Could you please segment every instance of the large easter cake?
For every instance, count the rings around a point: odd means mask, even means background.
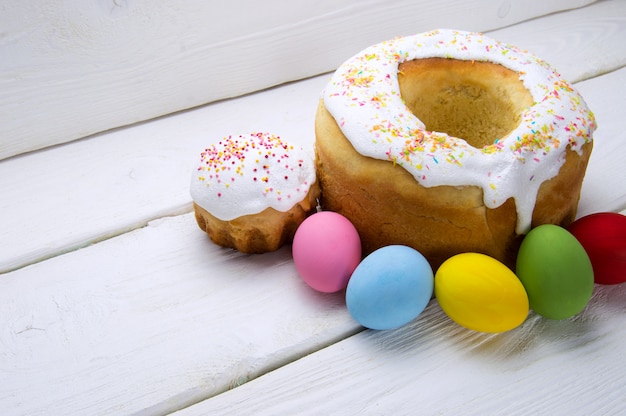
[[[322,193],[321,204],[324,209],[341,213],[356,226],[366,253],[390,244],[406,245],[421,251],[435,269],[452,254],[476,252],[491,256],[513,267],[521,239],[531,228],[543,224],[567,225],[575,219],[581,186],[592,148],[592,135],[596,126],[593,114],[577,91],[546,63],[530,53],[475,33],[447,30],[437,30],[413,36],[398,38],[369,47],[346,61],[337,69],[324,91],[316,115],[316,170]]]

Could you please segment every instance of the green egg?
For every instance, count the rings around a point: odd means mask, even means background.
[[[585,250],[573,235],[563,228],[555,225],[541,225],[531,230],[523,241],[518,254],[516,269],[516,273],[526,290],[529,300],[530,308],[540,315],[550,319],[564,319],[574,316],[584,309],[591,297],[594,285],[594,278],[592,264]]]

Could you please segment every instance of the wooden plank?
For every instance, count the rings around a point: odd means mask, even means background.
[[[350,319],[341,294],[326,296],[310,290],[296,274],[289,248],[265,255],[246,255],[216,247],[198,229],[192,214],[153,221],[143,229],[2,276],[0,283],[0,405],[3,415],[62,415],[159,414],[178,409],[231,388],[359,331],[358,325]]]
[[[449,320],[434,300],[413,323],[397,330],[387,331],[365,331],[230,391],[178,412],[174,416],[191,416],[213,414],[239,414],[272,415],[280,414],[323,415],[357,414],[362,415],[397,414],[452,415],[618,415],[626,411],[626,381],[623,376],[626,366],[623,356],[623,341],[626,336],[626,284],[616,286],[597,286],[593,298],[583,313],[566,321],[552,321],[533,315],[520,327],[502,334],[479,333],[464,329]]]
[[[0,10],[0,49],[3,57],[0,61],[0,138],[0,159],[188,108],[328,71],[362,47],[398,35],[418,32],[442,26],[482,31],[509,25],[541,15],[589,4],[592,0],[546,0],[536,4],[482,0],[469,3],[459,0],[436,1],[372,0],[366,3],[341,0],[296,3],[285,0],[272,0],[261,3],[238,1],[223,2],[189,1],[174,5],[169,2],[134,2],[128,1],[66,2],[61,5],[52,0],[3,4]]]
[[[624,131],[623,110],[626,106],[626,67],[617,71],[577,84],[577,87],[590,107],[598,110],[596,116],[599,127],[594,137],[594,147],[588,168],[584,179],[578,213],[579,217],[596,211],[601,208],[610,211],[620,211],[626,209],[626,135]],[[618,93],[608,106],[606,100],[607,94],[616,89]]]
[[[574,83],[602,74],[601,68],[606,68],[605,73],[626,66],[626,45],[615,40],[624,38],[624,28],[626,21],[626,6],[621,1],[604,1],[592,6],[570,12],[541,17],[524,23],[489,32],[490,36],[528,50],[550,63],[567,80]]]
[[[318,97],[326,82],[327,74],[240,98],[225,101],[104,134],[64,146],[0,161],[0,209],[4,214],[0,242],[0,274],[144,225],[151,219],[187,212],[191,209],[188,187],[190,170],[197,153],[210,140],[228,134],[262,130],[275,132],[288,140],[308,146],[313,143],[313,119]],[[492,33],[499,38],[536,52],[574,80],[609,72],[626,64],[623,41],[626,16],[626,3],[619,1],[595,3],[589,7],[526,22]],[[564,29],[572,30],[572,42],[563,43]],[[602,125],[598,135],[618,119],[610,118]],[[616,105],[621,103],[618,96],[611,96]],[[590,71],[590,65],[595,65],[595,71]]]

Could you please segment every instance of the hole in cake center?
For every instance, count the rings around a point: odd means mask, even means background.
[[[427,130],[441,132],[466,140],[473,147],[479,148],[489,145],[502,138],[519,125],[521,112],[533,103],[532,96],[524,86],[517,73],[497,64],[490,63],[439,58],[429,58],[410,61],[400,64],[398,77],[401,95],[407,106],[425,125]]]

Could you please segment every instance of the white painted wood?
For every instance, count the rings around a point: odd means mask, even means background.
[[[624,30],[626,23],[626,7],[623,1],[604,1],[585,8],[561,14],[545,16],[520,24],[489,32],[490,36],[505,42],[527,49],[548,62],[556,68],[564,78],[573,83],[594,77],[602,73],[599,68],[606,68],[606,73],[626,65],[626,43],[616,41],[625,37]]]
[[[179,414],[331,414],[337,410],[361,414],[618,414],[626,410],[623,352],[626,285],[598,288],[585,313],[569,321],[553,322],[532,316],[520,329],[499,335],[476,334],[462,329],[445,318],[434,301],[414,323],[394,332],[361,331],[347,314],[341,295],[321,295],[307,288],[296,275],[288,248],[263,256],[247,256],[213,246],[198,229],[191,214],[166,217],[189,210],[188,179],[195,153],[209,136],[266,128],[305,145],[313,142],[312,122],[317,98],[328,76],[322,76],[232,100],[0,162],[0,256],[18,266],[47,257],[51,259],[0,275],[0,410],[2,415],[69,415],[166,414],[190,405]],[[600,124],[580,206],[589,212],[624,207],[624,138],[622,114],[626,69],[617,69],[623,60],[624,2],[612,1],[523,23],[497,32],[503,40],[520,36],[519,46],[534,50],[552,44],[545,59],[569,71],[577,84],[597,115]],[[570,43],[548,36],[551,27],[560,35],[564,27],[576,28]],[[122,232],[124,234],[67,254],[59,254]],[[599,55],[613,49],[614,56]]]
[[[0,283],[0,405],[2,415],[84,415],[155,414],[180,408],[233,387],[361,330],[349,317],[341,294],[326,296],[310,290],[296,274],[288,247],[272,254],[246,256],[231,250],[217,248],[198,230],[192,213],[181,216],[156,220],[143,229],[2,276]]]
[[[314,2],[294,2],[286,0],[248,1],[193,0],[182,2],[125,0],[67,1],[42,0],[35,2],[3,2],[0,10],[0,159],[188,108],[332,70],[346,57],[368,45],[398,35],[418,32],[442,26],[481,31],[497,28],[557,11],[589,4],[592,0],[546,0],[539,2],[436,0],[371,0],[364,2],[349,0],[318,0]]]
[[[579,217],[595,212],[601,207],[606,210],[613,211],[620,211],[626,209],[626,136],[624,125],[624,110],[626,106],[626,66],[619,70],[584,82],[578,83],[577,87],[590,107],[599,110],[596,114],[598,125],[598,129],[594,137],[594,146],[589,165],[584,178],[578,212]],[[616,91],[614,98],[609,105],[606,100],[607,94],[611,91]]]
[[[187,212],[191,209],[188,187],[189,175],[197,154],[209,140],[229,134],[261,130],[272,131],[291,141],[309,146],[313,143],[313,120],[318,97],[329,76],[324,75],[239,98],[220,102],[54,148],[0,161],[0,211],[4,213],[0,225],[0,273],[65,252],[143,225],[155,218]],[[626,54],[623,40],[626,36],[626,3],[621,0],[596,3],[584,8],[529,21],[491,33],[495,37],[533,51],[551,63],[571,79],[578,80],[604,73],[626,65]],[[618,117],[612,115],[600,121],[599,139],[609,129],[618,136],[606,140],[616,140],[624,134]],[[623,108],[623,96],[608,94],[606,98],[598,96],[597,101],[612,100],[613,107],[606,110],[613,112]],[[609,206],[618,210],[619,204]]]
[[[566,321],[550,321],[532,314],[520,328],[501,334],[477,333],[460,327],[448,319],[434,300],[416,320],[406,326],[392,331],[365,331],[230,391],[178,412],[174,416],[225,415],[430,415],[516,415],[561,416],[620,415],[626,411],[626,362],[623,357],[626,334],[626,284],[618,286],[597,286],[593,298],[582,314]]]

